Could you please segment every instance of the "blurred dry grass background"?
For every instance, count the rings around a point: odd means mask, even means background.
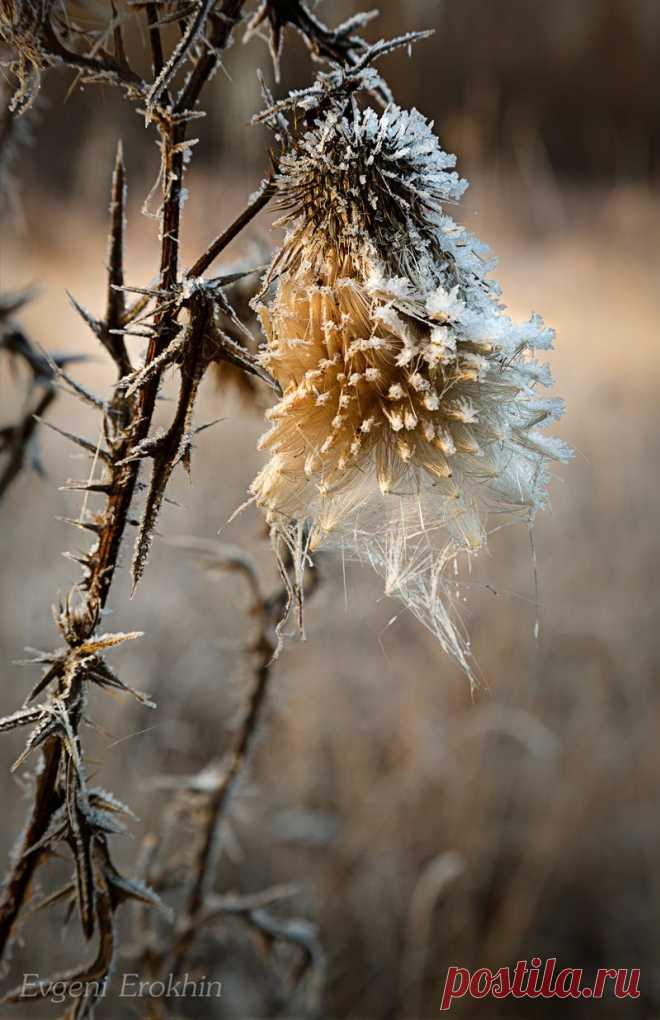
[[[584,158],[575,171],[538,144],[546,138],[541,116],[514,145],[492,139],[473,115],[468,90],[463,112],[439,126],[449,147],[475,137],[460,167],[472,180],[461,219],[496,249],[505,300],[520,317],[535,308],[558,330],[552,369],[569,408],[560,430],[578,454],[552,485],[553,512],[540,517],[534,533],[540,582],[541,637],[534,641],[534,580],[528,537],[523,528],[500,531],[474,573],[465,612],[485,687],[472,705],[466,681],[413,619],[383,598],[378,581],[363,570],[322,558],[323,585],[307,609],[307,642],[289,644],[277,669],[270,725],[233,811],[233,832],[217,886],[248,890],[276,881],[300,881],[295,910],[320,922],[330,963],[326,1016],[378,1019],[435,1015],[447,965],[503,967],[521,958],[557,956],[563,966],[641,966],[641,1001],[598,1004],[599,1017],[660,1017],[660,970],[658,966],[660,797],[659,462],[660,205],[648,148],[644,173],[623,171],[615,158],[604,180]],[[130,802],[142,820],[135,833],[156,823],[162,797],[149,783],[158,774],[189,774],[223,752],[243,689],[241,592],[231,577],[209,577],[169,539],[185,534],[212,538],[241,500],[260,460],[254,449],[261,421],[208,385],[199,417],[225,419],[200,437],[193,468],[194,486],[179,478],[171,495],[183,505],[166,510],[143,587],[130,605],[125,577],[114,588],[112,628],[145,630],[141,643],[117,652],[126,681],[155,695],[158,713],[105,696],[88,734],[100,780]],[[118,127],[110,115],[88,130],[84,98],[63,113],[76,140],[61,186],[51,188],[47,149],[32,149],[23,229],[3,232],[0,271],[3,288],[38,280],[46,289],[22,318],[34,337],[50,349],[95,351],[64,295],[66,286],[91,310],[102,302],[104,252],[103,216],[110,166],[105,156]],[[72,574],[60,553],[73,538],[53,517],[77,513],[77,501],[56,486],[80,470],[56,437],[41,436],[49,479],[23,478],[0,510],[0,712],[11,711],[27,689],[26,675],[10,663],[26,646],[49,647],[54,638],[47,607]],[[203,961],[205,974],[223,981],[223,999],[179,1006],[183,1016],[241,1018],[276,1015],[276,998],[255,947],[228,928],[226,955]],[[252,189],[254,153],[244,148],[234,155],[252,176],[219,177],[207,164],[192,174],[184,258],[192,258]],[[156,225],[138,215],[151,168],[137,150],[127,160],[133,205],[129,225],[129,281],[144,285],[153,268]],[[460,1001],[453,1013],[501,1018],[588,1015],[590,1003]],[[7,777],[19,746],[13,735],[0,742],[3,855],[23,822],[20,780]],[[16,968],[36,971],[45,957],[72,958],[65,938],[32,922]],[[433,115],[439,65],[445,52],[441,35],[414,67],[421,93],[411,98]],[[259,551],[264,571],[271,570],[261,522],[250,509],[221,536]],[[414,3],[401,12],[405,29],[458,13],[459,4]],[[522,30],[520,4],[471,0],[488,33],[495,7]],[[81,409],[62,398],[52,417],[64,428],[86,428]],[[80,376],[102,389],[109,376],[101,359],[81,367]],[[1,417],[10,416],[15,390],[4,374],[0,381]],[[129,1006],[108,1000],[103,1016],[131,1016]],[[645,124],[629,97],[628,125]],[[137,839],[125,841],[119,859],[136,855]],[[616,9],[648,11],[643,1]],[[414,86],[401,74],[403,98]],[[570,5],[556,5],[558,21]]]

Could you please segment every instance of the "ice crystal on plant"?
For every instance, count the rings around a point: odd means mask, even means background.
[[[306,129],[295,136],[280,163],[277,188],[288,232],[267,273],[265,299],[258,310],[267,340],[262,362],[281,385],[284,397],[266,413],[271,425],[260,444],[271,455],[250,490],[274,527],[284,534],[293,522],[309,522],[312,549],[326,544],[369,563],[384,577],[387,593],[399,596],[470,673],[469,655],[453,609],[448,567],[463,553],[477,552],[485,543],[491,514],[502,512],[528,521],[547,501],[547,459],[567,459],[571,451],[541,428],[562,415],[561,400],[540,398],[537,387],[550,384],[549,369],[535,360],[533,351],[551,348],[553,335],[537,315],[518,325],[503,312],[486,247],[448,215],[447,207],[458,203],[468,184],[455,173],[455,157],[444,152],[425,117],[390,104],[380,114],[337,89],[308,116]]]

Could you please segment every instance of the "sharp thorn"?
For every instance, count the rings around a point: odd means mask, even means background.
[[[56,516],[55,519],[56,520],[74,527],[92,532],[98,536],[102,530],[101,526],[95,523],[74,518],[71,518],[63,516]]]
[[[82,448],[92,456],[97,457],[107,464],[112,464],[112,459],[109,453],[105,450],[82,438],[59,427],[35,414],[36,421],[43,425]]]

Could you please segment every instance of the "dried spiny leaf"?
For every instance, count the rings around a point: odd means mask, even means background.
[[[146,694],[133,688],[122,681],[104,661],[99,659],[95,659],[87,665],[89,679],[101,687],[113,688],[125,693],[132,695],[138,702],[146,707],[153,708],[157,707],[155,702]]]
[[[44,743],[46,739],[58,731],[59,727],[59,723],[55,715],[48,712],[48,710],[42,706],[37,724],[27,740],[24,749],[11,767],[11,771],[14,772],[18,770],[33,751]]]
[[[102,846],[96,845],[92,854],[93,883],[95,891],[94,902],[96,925],[99,935],[99,947],[95,959],[90,963],[78,969],[63,972],[37,984],[36,998],[46,998],[49,994],[49,990],[56,981],[63,990],[74,984],[85,986],[84,993],[77,1001],[93,1005],[96,1000],[103,994],[104,983],[111,970],[114,959],[116,943],[116,923],[114,913],[116,904],[106,875],[107,861],[107,853]],[[22,985],[6,994],[2,1001],[7,1004],[21,1002],[24,997],[24,986]]]
[[[358,55],[368,48],[368,44],[354,33],[365,26],[378,15],[378,11],[360,13],[333,30],[324,25],[301,0],[263,0],[247,26],[245,42],[267,22],[269,29],[268,40],[276,81],[280,81],[280,63],[285,28],[289,25],[300,33],[315,56],[340,65],[351,65],[357,62]]]
[[[24,725],[30,725],[42,718],[42,710],[39,706],[33,709],[23,708],[7,716],[0,718],[0,731],[6,731],[14,729]]]
[[[187,340],[180,367],[181,379],[176,413],[170,427],[164,435],[160,436],[156,445],[149,448],[153,457],[153,468],[132,561],[133,591],[137,587],[145,568],[156,524],[167,486],[175,467],[182,462],[188,468],[193,432],[192,419],[195,402],[200,383],[209,363],[208,332],[212,318],[212,301],[204,292],[196,291],[189,300],[191,320],[187,333]]]
[[[102,634],[83,642],[76,650],[79,655],[94,655],[101,651],[118,646],[126,642],[135,640],[144,636],[144,632],[139,631],[123,633],[122,632]]]
[[[115,362],[120,378],[131,372],[132,366],[123,338],[115,333],[123,324],[126,311],[123,287],[124,283],[124,239],[126,196],[126,179],[122,145],[119,141],[117,151],[112,183],[112,193],[110,210],[111,218],[108,259],[108,283],[104,327],[101,339]]]
[[[154,890],[144,883],[137,880],[125,878],[116,870],[108,857],[106,864],[106,877],[111,888],[115,902],[119,903],[131,901],[158,909],[165,918],[170,921],[173,919],[173,911],[162,900]]]
[[[43,837],[31,845],[25,852],[25,856],[29,856],[45,848],[51,848],[64,839],[68,826],[68,819],[67,806],[64,804],[51,815],[48,827]],[[76,887],[71,886],[72,890]]]
[[[67,764],[66,800],[67,828],[65,837],[74,855],[78,905],[82,930],[87,939],[91,938],[94,932],[95,914],[94,915],[95,877],[92,865],[92,854],[94,831],[88,822],[85,800],[85,790],[70,758]]]

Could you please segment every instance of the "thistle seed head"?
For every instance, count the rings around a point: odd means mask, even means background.
[[[562,401],[540,399],[535,388],[551,383],[549,370],[534,359],[533,350],[550,348],[553,335],[536,315],[520,326],[503,314],[484,246],[446,214],[445,205],[457,202],[467,185],[454,173],[455,158],[444,153],[425,118],[391,105],[380,115],[349,98],[330,107],[296,140],[281,163],[278,188],[289,232],[267,275],[266,299],[259,310],[267,341],[262,361],[281,386],[284,397],[267,413],[271,426],[260,442],[271,456],[251,488],[273,525],[285,531],[292,521],[310,521],[313,547],[327,541],[372,564],[385,575],[387,591],[400,595],[469,671],[464,646],[442,597],[449,591],[442,575],[460,551],[474,552],[486,541],[488,513],[505,511],[529,520],[546,501],[546,461],[570,456],[567,446],[540,431],[540,426],[562,415]]]
[[[390,276],[432,274],[430,282],[438,277],[438,222],[444,203],[457,203],[468,185],[454,172],[455,157],[443,152],[427,121],[415,110],[405,111],[392,104],[379,116],[372,108],[361,110],[353,96],[345,109],[334,103],[305,134],[298,135],[280,163],[279,200],[293,229],[284,250],[294,264],[301,258],[309,259],[316,248],[321,256],[330,251],[352,256],[360,268],[374,260],[381,262]],[[411,247],[417,248],[416,258],[410,261]]]

